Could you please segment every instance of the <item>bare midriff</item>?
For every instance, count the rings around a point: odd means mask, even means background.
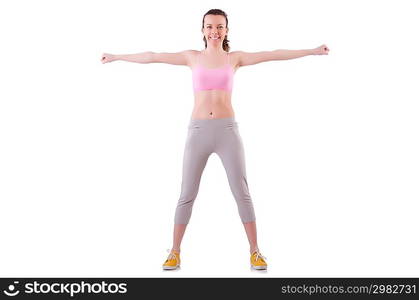
[[[222,90],[202,90],[194,93],[195,100],[191,118],[194,119],[212,119],[234,117],[234,112],[231,103],[231,92],[226,91]]]

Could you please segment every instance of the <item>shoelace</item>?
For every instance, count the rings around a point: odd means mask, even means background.
[[[169,254],[167,260],[175,259],[177,262],[177,258],[176,255],[169,249],[165,250],[170,253]]]
[[[256,253],[255,261],[256,261],[260,258],[264,259],[264,260],[268,259],[264,256],[257,250]]]

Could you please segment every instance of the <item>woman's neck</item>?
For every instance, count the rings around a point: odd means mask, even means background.
[[[204,50],[205,53],[212,54],[221,54],[226,52],[220,44],[214,45],[216,44],[208,43],[207,42],[206,48]]]
[[[227,52],[222,49],[213,49],[207,48],[203,50],[202,53],[205,53],[210,55],[214,55],[223,54]]]

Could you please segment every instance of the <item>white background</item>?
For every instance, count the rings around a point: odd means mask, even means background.
[[[169,1],[51,1],[4,1],[0,6],[0,25],[2,29],[0,109],[0,230],[2,241],[0,251],[0,276],[90,277],[304,277],[419,276],[418,241],[419,160],[417,75],[419,50],[416,30],[419,26],[413,1]],[[188,124],[194,104],[190,67],[158,63],[142,64],[120,61],[104,64],[100,63],[101,53],[126,54],[145,52],[176,52],[188,49],[203,50],[201,29],[202,16],[211,8],[219,8],[228,13],[231,51],[241,50],[251,52],[282,49],[307,49],[326,44],[330,50],[329,55],[266,62],[241,68],[236,72],[232,101],[245,149],[248,183],[256,211],[259,246],[269,265],[267,272],[250,271],[249,246],[220,158],[215,154],[211,155],[202,176],[200,188],[181,248],[182,268],[177,271],[162,271],[161,267],[172,245],[173,217],[180,192],[182,159]]]

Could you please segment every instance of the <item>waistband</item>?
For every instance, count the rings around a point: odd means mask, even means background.
[[[223,125],[227,125],[233,123],[237,123],[235,119],[235,117],[227,117],[229,118],[225,118],[207,119],[190,119],[189,125],[212,126]]]

